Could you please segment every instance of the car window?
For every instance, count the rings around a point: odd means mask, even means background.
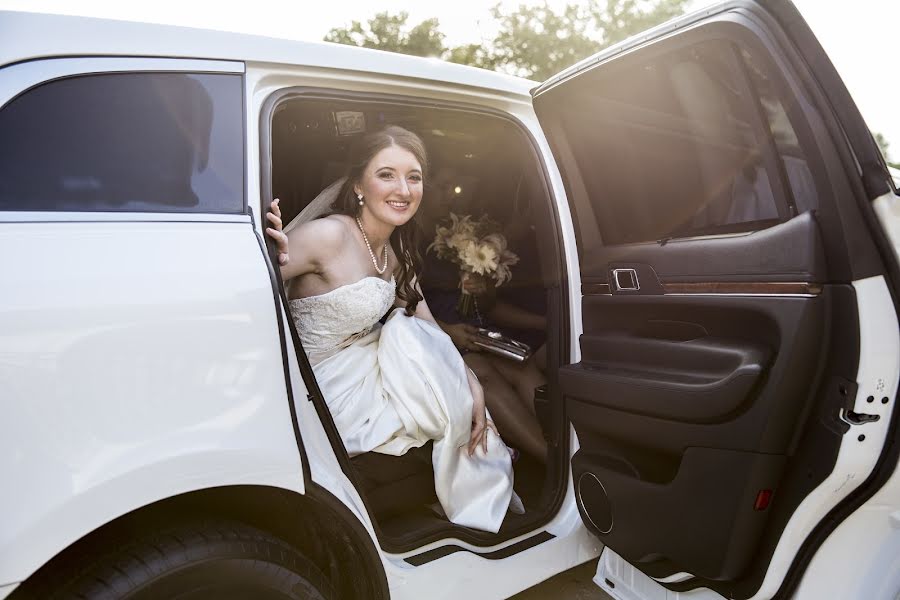
[[[787,202],[774,180],[781,176],[766,159],[771,146],[737,52],[730,42],[708,41],[659,55],[639,63],[632,61],[598,74],[575,100],[562,119],[605,244],[640,242],[687,235],[757,229],[777,222],[786,211],[778,208]]]
[[[22,94],[0,109],[0,211],[119,211],[241,213],[244,205],[242,89],[241,76],[232,74],[124,73],[81,76],[47,82]]]
[[[748,76],[775,145],[784,175],[790,189],[791,199],[797,213],[805,212],[815,207],[816,195],[815,183],[806,154],[786,108],[787,97],[782,88],[776,85],[770,78],[762,61],[746,47],[740,47],[741,58],[746,63]]]

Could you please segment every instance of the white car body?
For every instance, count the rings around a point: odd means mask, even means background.
[[[314,486],[329,493],[375,548],[392,598],[505,598],[601,554],[605,545],[583,525],[571,484],[553,519],[535,531],[485,548],[454,539],[437,540],[407,553],[383,552],[362,498],[344,473],[306,388],[296,352],[288,343],[286,380],[279,328],[290,319],[274,297],[262,240],[260,126],[265,103],[276,91],[295,86],[392,95],[471,105],[509,115],[532,137],[546,167],[559,221],[568,289],[570,355],[575,363],[580,356],[582,286],[576,236],[563,179],[532,103],[534,82],[439,61],[340,46],[144,24],[22,13],[0,13],[0,107],[42,82],[87,73],[164,71],[242,74],[244,84],[246,215],[136,213],[0,212],[0,277],[4,291],[0,298],[0,469],[5,491],[0,497],[0,598],[4,598],[66,548],[125,515],[181,495],[231,486],[255,486],[303,496]],[[776,595],[802,543],[828,512],[871,474],[891,433],[893,403],[867,407],[865,399],[876,386],[885,397],[896,398],[900,370],[900,335],[888,281],[876,277],[855,282],[861,329],[857,412],[878,411],[880,421],[866,426],[867,445],[848,435],[833,473],[792,516],[764,582],[753,599]],[[900,586],[900,469],[878,492],[828,536],[805,571],[792,598],[895,598]],[[671,592],[607,550],[600,562],[597,583],[619,599],[722,598],[711,590]],[[875,210],[896,254],[900,255],[899,198],[892,192],[875,201]],[[416,567],[403,559],[449,545],[466,549]],[[539,531],[553,539],[502,558],[483,556],[524,543]],[[287,384],[292,387],[298,432],[293,429]],[[571,436],[571,453],[579,449],[575,434]]]

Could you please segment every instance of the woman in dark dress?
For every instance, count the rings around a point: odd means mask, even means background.
[[[466,363],[475,373],[484,389],[485,401],[502,436],[512,445],[545,463],[547,448],[534,408],[534,389],[547,382],[544,375],[546,324],[543,288],[523,283],[517,277],[538,263],[533,251],[535,244],[529,237],[530,229],[517,231],[506,231],[511,249],[520,255],[519,264],[513,268],[513,283],[496,289],[486,278],[472,276],[467,280],[466,290],[476,296],[478,310],[476,316],[464,317],[457,312],[459,293],[459,269],[455,264],[438,259],[433,252],[423,252],[425,262],[421,283],[423,293],[434,317],[463,355]],[[451,211],[461,214],[478,214],[473,203],[457,197],[450,201],[451,194],[443,183],[452,181],[454,175],[448,169],[437,173],[435,187],[429,191],[429,202],[420,213],[426,241],[433,239],[435,225]],[[485,351],[475,344],[479,326],[494,330],[528,344],[537,351],[525,362],[519,363]]]

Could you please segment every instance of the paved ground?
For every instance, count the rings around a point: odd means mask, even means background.
[[[547,599],[562,600],[611,600],[611,597],[601,590],[593,583],[592,578],[596,571],[597,560],[594,559],[586,563],[562,573],[542,583],[512,597],[508,600],[543,600]]]

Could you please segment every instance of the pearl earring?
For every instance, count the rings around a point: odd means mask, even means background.
[[[363,206],[364,205],[363,196],[362,194],[357,194],[357,196],[359,200],[359,206]]]

